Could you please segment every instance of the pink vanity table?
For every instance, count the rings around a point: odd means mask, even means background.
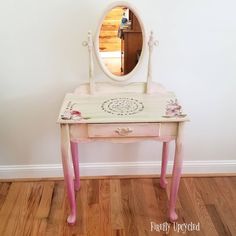
[[[181,112],[181,108],[177,102],[174,93],[167,91],[164,87],[159,84],[152,82],[151,71],[151,55],[153,47],[156,43],[153,39],[152,33],[148,41],[149,50],[147,81],[142,83],[134,83],[124,84],[124,80],[127,80],[137,68],[129,75],[125,75],[122,81],[122,86],[112,83],[95,83],[93,73],[93,49],[98,47],[98,42],[94,44],[90,32],[88,35],[88,41],[84,43],[84,46],[88,46],[90,59],[89,68],[89,82],[81,85],[72,93],[67,93],[62,104],[58,120],[61,130],[61,147],[64,176],[71,211],[67,221],[72,224],[76,222],[76,211],[75,190],[79,190],[80,186],[79,164],[78,151],[78,143],[85,142],[97,141],[120,143],[127,143],[138,142],[148,140],[155,140],[163,143],[162,164],[160,182],[161,187],[165,188],[167,184],[166,177],[166,170],[168,158],[169,146],[169,142],[175,140],[175,150],[174,163],[172,175],[171,188],[168,217],[171,221],[175,221],[178,217],[175,211],[176,202],[181,173],[183,157],[182,158],[183,146],[183,131],[184,123],[189,119]],[[123,3],[135,13],[140,22],[144,35],[144,29],[138,14],[134,8],[127,3]],[[98,57],[101,65],[107,75],[114,79],[114,75],[111,76]],[[145,38],[143,35],[143,52],[145,49]],[[114,3],[108,10],[114,8]]]

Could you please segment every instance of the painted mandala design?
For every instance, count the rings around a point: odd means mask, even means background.
[[[117,115],[121,116],[126,115],[132,115],[142,111],[144,108],[144,107],[143,103],[137,100],[132,98],[128,98],[124,97],[125,98],[114,98],[104,101],[101,106],[102,110],[108,113]]]

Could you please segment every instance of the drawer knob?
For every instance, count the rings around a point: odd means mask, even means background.
[[[134,131],[129,128],[118,128],[115,130],[115,134],[116,133],[121,136],[126,136],[133,132]]]

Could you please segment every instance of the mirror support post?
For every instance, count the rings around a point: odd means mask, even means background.
[[[82,44],[83,46],[87,46],[88,47],[89,57],[89,84],[90,94],[94,94],[95,90],[94,72],[93,53],[93,45],[92,34],[90,30],[88,33],[88,41],[84,41]]]
[[[154,40],[153,35],[153,31],[151,31],[148,43],[149,49],[148,66],[147,80],[146,87],[146,93],[151,93],[151,89],[152,77],[152,55],[153,47],[158,45],[158,41],[156,40]]]

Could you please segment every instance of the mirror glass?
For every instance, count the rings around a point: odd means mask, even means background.
[[[99,55],[102,62],[107,69],[114,75],[118,76],[122,76],[126,75],[132,71],[136,66],[139,60],[142,51],[143,39],[143,35],[139,20],[133,12],[128,7],[122,6],[118,6],[113,8],[108,12],[103,20],[100,30],[99,35]]]

